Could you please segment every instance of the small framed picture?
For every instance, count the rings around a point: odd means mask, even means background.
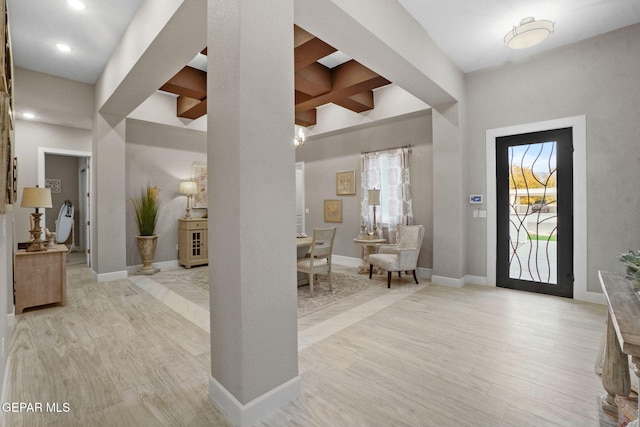
[[[52,194],[54,193],[56,194],[61,193],[61,180],[59,179],[45,179],[45,188],[50,188]]]
[[[343,172],[338,172],[336,175],[336,195],[356,195],[356,184],[355,171],[345,171]]]
[[[324,218],[325,222],[335,222],[342,223],[342,200],[324,200]]]

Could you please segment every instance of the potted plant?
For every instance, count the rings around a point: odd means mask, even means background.
[[[136,199],[131,199],[135,212],[135,217],[138,230],[137,240],[138,248],[143,264],[141,268],[138,272],[142,274],[154,274],[160,270],[152,265],[156,251],[158,235],[155,233],[159,211],[158,188],[154,186],[148,185],[141,191],[140,197]]]

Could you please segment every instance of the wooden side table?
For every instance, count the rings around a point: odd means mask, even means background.
[[[190,218],[186,219],[179,219],[179,263],[187,268],[199,265],[208,264],[208,220],[205,218]]]
[[[21,314],[25,308],[55,303],[66,304],[66,259],[67,249],[65,245],[60,244],[46,251],[30,252],[19,250],[15,253],[14,262],[14,284],[15,310],[16,314]]]
[[[386,240],[382,238],[374,239],[360,239],[356,238],[352,240],[358,245],[362,247],[362,252],[363,252],[361,265],[358,268],[358,273],[363,274],[369,274],[369,269],[368,256],[375,251],[375,249],[377,246],[386,242]]]
[[[617,407],[615,401],[616,395],[625,397],[630,394],[631,383],[629,371],[628,356],[631,356],[635,374],[640,377],[640,327],[638,320],[640,313],[640,302],[632,290],[630,285],[624,277],[610,273],[599,271],[600,282],[608,304],[608,313],[605,357],[602,375],[603,387],[607,393],[601,399],[602,409],[617,414]],[[638,420],[627,425],[638,427]]]

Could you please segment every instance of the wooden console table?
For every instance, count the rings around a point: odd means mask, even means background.
[[[632,357],[632,366],[636,375],[640,376],[640,322],[640,301],[632,290],[627,280],[623,277],[611,273],[599,272],[600,283],[608,303],[608,315],[606,339],[606,350],[602,376],[603,386],[607,394],[602,397],[602,408],[611,412],[618,412],[614,401],[615,395],[628,396],[630,392],[630,381],[628,355]],[[628,426],[638,425],[638,420]]]
[[[14,280],[15,314],[21,314],[25,308],[54,303],[60,303],[65,304],[66,292],[66,262],[67,246],[60,244],[46,251],[30,252],[23,250],[18,250],[15,254]]]

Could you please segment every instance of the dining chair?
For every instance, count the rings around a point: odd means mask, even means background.
[[[336,227],[323,229],[314,229],[312,243],[308,253],[308,257],[298,260],[297,265],[297,271],[308,274],[309,278],[309,282],[310,296],[313,297],[313,293],[314,275],[327,272],[328,276],[329,291],[332,291],[331,278],[331,264],[332,250],[336,231]]]
[[[387,271],[387,280],[388,288],[390,288],[392,272],[397,272],[400,277],[402,271],[412,271],[415,282],[419,284],[416,274],[417,264],[419,254],[424,234],[424,225],[398,225],[398,236],[396,244],[380,245],[377,254],[370,254],[368,259],[370,265],[369,278],[372,279],[373,267],[376,266]]]

